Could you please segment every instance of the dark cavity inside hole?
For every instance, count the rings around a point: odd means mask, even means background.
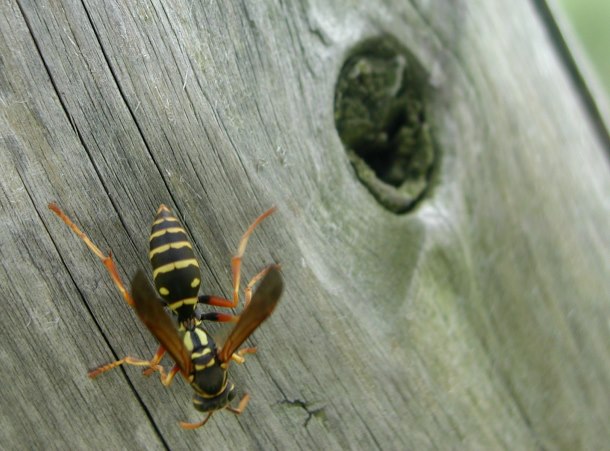
[[[414,56],[394,39],[387,35],[365,41],[354,48],[344,64],[337,82],[334,107],[336,127],[357,175],[361,181],[380,203],[393,212],[403,213],[412,209],[425,193],[434,161],[434,151],[425,112],[425,92],[427,88],[427,75]]]

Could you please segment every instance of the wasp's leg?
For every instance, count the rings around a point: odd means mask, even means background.
[[[218,322],[234,322],[238,320],[238,316],[230,314],[217,312],[208,312],[201,314],[197,314],[197,319]],[[233,308],[233,302],[229,300],[217,296],[205,295],[201,295],[198,299],[198,303],[219,307],[229,308]]]
[[[143,375],[148,377],[155,372],[159,371],[161,380],[164,386],[169,386],[177,373],[180,371],[180,367],[178,365],[174,365],[167,375],[165,373],[165,368],[160,364],[161,358],[165,355],[166,351],[164,347],[161,344],[153,357],[149,362],[149,367],[142,371]]]
[[[161,365],[159,365],[162,359],[166,352],[165,348],[161,345],[160,345],[153,357],[150,361],[150,367],[142,371],[143,375],[148,376],[157,371],[156,367]]]
[[[151,360],[146,360],[135,358],[127,355],[126,357],[111,363],[103,365],[88,372],[88,376],[93,379],[103,373],[122,365],[142,366],[146,366],[148,375],[158,371],[160,374],[160,380],[164,386],[169,386],[177,373],[180,371],[180,368],[176,365],[167,373],[164,367],[158,363],[156,364]]]
[[[254,230],[263,220],[276,211],[276,207],[272,207],[259,216],[249,227],[244,234],[241,239],[238,246],[237,253],[231,258],[231,265],[233,280],[233,299],[231,308],[235,308],[238,304],[239,298],[240,274],[242,257],[244,253],[250,236]]]
[[[144,360],[129,356],[127,356],[121,359],[98,367],[92,370],[87,373],[90,378],[95,378],[101,374],[122,365],[144,366],[149,367],[151,366],[151,360]],[[164,371],[157,367],[161,367],[158,364],[154,369],[154,371]]]
[[[281,268],[279,264],[273,264],[266,267],[253,277],[249,281],[244,291],[245,293],[245,306],[249,305],[252,295],[252,289],[254,285],[268,273],[271,268],[275,268],[279,270]]]
[[[214,412],[215,411],[210,411],[204,420],[195,423],[179,422],[180,427],[187,430],[192,430],[196,429],[205,425],[210,418]]]
[[[47,207],[52,211],[76,234],[103,263],[110,275],[115,285],[126,301],[130,306],[134,307],[134,302],[120,277],[115,263],[112,258],[112,254],[104,255],[96,244],[60,209],[58,205],[54,203],[50,203]],[[91,378],[96,376],[123,363],[128,363],[127,359],[135,361],[144,362],[143,360],[130,357],[126,357],[124,362],[120,361],[122,363],[108,364],[112,366],[105,369],[108,365],[105,365],[89,373]],[[159,371],[152,368],[158,365],[165,352],[164,348],[160,347],[157,352],[149,362],[152,372]],[[146,365],[138,364],[141,367]],[[92,377],[91,373],[95,374]]]
[[[180,368],[177,364],[172,367],[172,368],[167,375],[167,376],[164,377],[164,373],[163,369],[159,370],[161,371],[160,377],[161,377],[162,384],[167,387],[170,385],[174,378],[177,373],[180,372]]]
[[[239,415],[240,414],[245,410],[250,399],[250,395],[246,393],[240,401],[237,407],[235,407],[227,406],[226,409],[234,413]]]
[[[241,238],[237,252],[232,258],[231,263],[233,282],[233,299],[231,300],[217,296],[207,295],[201,295],[198,299],[198,303],[219,307],[228,308],[236,308],[239,301],[239,293],[241,262],[250,236],[258,225],[267,217],[275,212],[276,208],[272,207],[259,216],[249,227]],[[237,321],[239,315],[235,315],[214,312],[200,315],[198,319],[204,319],[209,321],[224,322],[232,322]],[[252,286],[265,275],[269,268],[268,266],[251,279],[246,288],[246,306],[249,301],[251,294]]]
[[[239,315],[235,315],[217,312],[208,312],[196,315],[197,319],[216,322],[235,322],[239,319]],[[249,305],[252,295],[252,290],[254,285],[267,274],[270,269],[274,267],[279,269],[280,265],[273,264],[266,267],[253,277],[250,280],[245,289],[245,306]],[[201,295],[198,299],[198,303],[209,305],[231,308],[233,304],[233,302],[221,297],[206,295]]]
[[[236,352],[231,356],[231,360],[235,361],[236,363],[240,364],[244,363],[245,359],[243,356],[246,354],[251,354],[256,353],[257,349],[256,347],[249,347],[247,348],[243,348],[240,350]]]
[[[134,303],[128,291],[120,278],[118,271],[110,253],[106,256],[101,251],[91,240],[85,233],[81,231],[71,219],[60,209],[58,205],[54,203],[51,203],[47,206],[65,223],[70,227],[75,234],[81,238],[90,249],[102,262],[106,268],[118,289],[128,304],[133,307]]]

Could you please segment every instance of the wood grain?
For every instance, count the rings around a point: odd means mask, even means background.
[[[463,2],[290,2],[58,2],[21,0],[0,2],[0,269],[2,369],[0,446],[4,449],[192,449],[195,443],[210,449],[430,449],[601,449],[607,446],[610,374],[610,182],[607,145],[535,9],[529,2],[496,2],[474,5]],[[191,406],[191,388],[181,380],[166,390],[156,378],[145,379],[136,368],[117,369],[91,382],[86,370],[124,355],[151,356],[157,346],[112,285],[101,264],[45,206],[54,200],[105,250],[112,249],[125,280],[148,264],[146,250],[151,217],[161,202],[173,207],[194,240],[206,293],[230,295],[230,257],[249,222],[273,204],[279,208],[252,236],[244,262],[245,279],[273,260],[282,264],[286,293],[274,316],[248,341],[260,351],[230,373],[240,391],[253,397],[244,415],[220,412],[200,431],[183,432],[176,422],[202,419]],[[382,209],[356,178],[334,127],[333,102],[336,78],[350,49],[364,38],[389,33],[416,55],[429,74],[433,93],[426,111],[440,158],[431,192],[415,212],[398,216]]]

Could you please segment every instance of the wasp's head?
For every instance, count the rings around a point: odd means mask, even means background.
[[[223,409],[235,398],[236,394],[234,383],[228,383],[223,391],[216,395],[211,397],[207,397],[202,393],[195,392],[193,399],[193,403],[196,410],[203,412],[206,412]]]

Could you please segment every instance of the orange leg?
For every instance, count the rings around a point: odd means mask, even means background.
[[[117,367],[121,365],[125,365],[142,366],[150,367],[151,361],[136,358],[129,356],[127,356],[121,359],[98,367],[92,370],[87,373],[90,378],[95,378],[101,374]],[[165,377],[165,371],[160,365],[154,368],[154,371],[159,371],[162,375],[162,379],[166,378]]]
[[[247,307],[251,299],[252,295],[252,289],[255,284],[267,274],[270,269],[274,267],[280,270],[280,265],[276,264],[273,264],[266,267],[253,277],[249,281],[245,289],[245,306]]]
[[[231,360],[235,361],[236,363],[240,364],[244,363],[245,360],[243,356],[246,354],[251,354],[256,353],[257,349],[256,347],[247,347],[249,348],[244,348],[236,352],[231,356]]]
[[[227,406],[226,409],[234,413],[239,415],[240,414],[244,411],[247,406],[250,399],[250,395],[246,393],[240,401],[237,407],[235,408],[236,407]]]
[[[161,345],[160,345],[150,362],[151,366],[155,366],[159,364],[166,352],[165,348]]]
[[[149,374],[158,371],[160,374],[160,380],[164,386],[169,386],[173,380],[175,376],[180,370],[179,366],[175,365],[168,373],[163,366],[159,364],[153,365],[153,361],[138,359],[130,356],[126,356],[120,360],[106,364],[88,372],[88,376],[93,379],[105,372],[115,368],[121,365],[146,366],[148,368],[144,371]]]
[[[156,368],[160,363],[162,359],[166,352],[165,348],[161,345],[160,345],[153,357],[150,361],[150,367],[142,371],[143,375],[148,376],[152,374],[153,372],[157,371]]]
[[[149,367],[143,370],[142,374],[147,377],[154,373],[154,372],[159,371],[161,380],[164,386],[169,386],[177,373],[180,371],[180,367],[175,364],[166,376],[164,367],[160,364],[161,358],[165,355],[166,351],[164,347],[161,344],[153,357],[149,362]]]
[[[197,314],[197,319],[209,321],[220,322],[236,322],[239,316],[225,313],[213,312],[209,312],[198,315]],[[231,308],[233,302],[217,296],[206,295],[202,295],[198,297],[198,303],[213,306]]]
[[[150,361],[135,358],[133,357],[127,356],[114,362],[100,366],[88,372],[88,376],[91,378],[94,378],[105,372],[124,364],[132,365],[137,366],[150,366]]]
[[[259,216],[249,227],[242,237],[238,246],[237,253],[232,258],[231,263],[233,282],[233,299],[231,300],[216,296],[208,295],[201,295],[198,299],[198,303],[219,307],[228,308],[237,308],[239,301],[239,293],[241,262],[250,236],[258,225],[267,217],[275,212],[276,208],[272,207]],[[219,322],[236,322],[240,315],[233,315],[215,312],[211,312],[200,315],[197,319]],[[266,267],[251,279],[245,289],[246,302],[245,305],[249,304],[253,285],[261,279],[268,271],[270,267]]]
[[[276,207],[272,207],[259,216],[249,227],[244,234],[241,239],[238,246],[237,253],[232,257],[231,264],[233,279],[233,303],[227,307],[234,308],[238,306],[239,299],[240,274],[242,258],[244,253],[250,236],[258,225],[266,218],[276,211]]]
[[[130,306],[134,308],[134,302],[129,292],[126,288],[121,279],[111,253],[106,256],[102,252],[80,228],[54,203],[50,203],[48,207],[54,213],[76,234],[103,263],[119,291]],[[93,370],[88,373],[89,377],[93,378],[103,373],[120,365],[125,364],[150,367],[144,372],[150,371],[150,373],[160,371],[162,380],[166,380],[165,371],[159,364],[165,352],[164,347],[160,347],[152,359],[148,361],[128,356],[115,362],[103,365]]]
[[[168,376],[164,376],[163,366],[158,365],[160,373],[161,380],[163,385],[167,387],[170,385],[174,378],[177,373],[181,371],[179,366],[177,364],[172,367],[172,368],[167,375]]]
[[[128,291],[122,281],[118,273],[118,271],[110,253],[106,256],[101,251],[89,238],[85,233],[81,231],[67,215],[54,203],[49,203],[48,208],[52,210],[61,220],[69,226],[76,235],[80,237],[91,250],[102,262],[108,271],[113,281],[128,304],[133,307],[134,303]]]
[[[179,366],[175,365],[167,374],[165,368],[159,364],[166,352],[165,348],[161,344],[151,360],[148,361],[127,356],[117,361],[106,364],[88,372],[89,378],[94,378],[105,372],[124,364],[138,366],[144,366],[148,367],[142,371],[143,375],[148,377],[155,372],[159,371],[161,381],[164,386],[169,386],[176,375],[180,370]]]
[[[210,418],[214,412],[215,411],[210,411],[204,420],[195,423],[179,422],[180,427],[186,430],[192,430],[196,429],[205,425]]]

